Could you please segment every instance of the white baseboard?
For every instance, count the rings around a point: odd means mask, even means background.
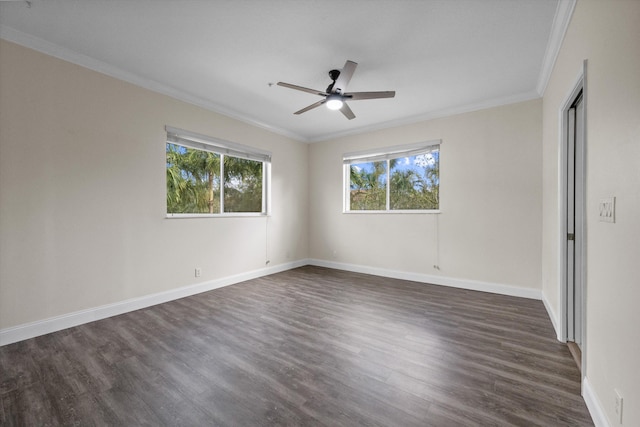
[[[553,327],[556,333],[557,340],[561,342],[566,342],[564,335],[560,329],[557,317],[546,297],[544,293],[542,293],[542,301],[550,319]]]
[[[584,377],[582,384],[582,395],[594,423],[595,427],[611,427],[611,424],[609,422],[600,402],[595,393],[591,387],[587,377]]]
[[[288,270],[310,264],[307,259],[296,261],[263,268],[231,276],[186,286],[166,291],[75,312],[0,330],[0,346],[9,344],[91,322],[174,300],[260,277]]]
[[[439,276],[385,269],[374,267],[336,262],[317,259],[310,259],[308,264],[312,265],[336,269],[399,279],[439,285],[471,290],[539,300],[542,299],[542,293],[539,289],[524,288],[508,285]]]
[[[306,265],[312,265],[399,279],[499,294],[540,300],[543,296],[539,290],[492,283],[407,272],[314,259],[303,259],[297,261],[259,269],[235,275],[178,288],[167,291],[92,308],[0,330],[0,346],[9,344],[46,334],[155,305],[219,288],[252,279],[288,270]]]

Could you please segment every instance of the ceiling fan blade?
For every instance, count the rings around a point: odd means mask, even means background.
[[[349,120],[351,120],[355,118],[355,115],[345,101],[344,103],[343,101],[343,105],[340,110]]]
[[[326,99],[319,101],[304,108],[293,113],[296,115],[298,115],[310,110],[318,107],[326,102]]]
[[[393,98],[395,95],[395,91],[380,91],[376,92],[361,92],[345,93],[343,97],[353,100],[373,99],[384,98]]]
[[[353,75],[358,64],[352,61],[347,60],[343,68],[340,72],[339,76],[332,88],[332,93],[339,93],[344,94],[345,90]]]
[[[326,96],[327,94],[325,92],[300,86],[282,82],[278,82],[277,85],[279,86],[286,87],[292,89],[310,93],[315,94],[321,96]]]

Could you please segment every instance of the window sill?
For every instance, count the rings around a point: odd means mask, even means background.
[[[441,210],[436,210],[386,210],[382,211],[382,210],[378,211],[372,210],[357,210],[343,211],[343,214],[440,214]]]
[[[214,218],[221,218],[254,217],[266,217],[270,216],[269,214],[254,212],[256,213],[250,212],[246,213],[233,213],[211,214],[166,214],[165,219],[181,219]]]

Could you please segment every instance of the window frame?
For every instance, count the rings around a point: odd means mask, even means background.
[[[167,213],[166,195],[166,183],[165,186],[165,217],[170,219],[189,218],[249,217],[261,217],[270,215],[271,201],[271,152],[253,147],[208,136],[168,126],[165,126],[166,136],[165,145],[170,144],[178,145],[187,148],[214,153],[220,155],[220,213]],[[262,163],[262,181],[261,212],[224,212],[224,160],[226,156],[234,157]]]
[[[441,212],[440,207],[440,201],[438,198],[438,209],[399,209],[393,210],[390,203],[391,195],[391,169],[390,161],[394,159],[428,153],[437,149],[438,153],[438,162],[440,162],[440,147],[443,141],[439,139],[410,144],[379,148],[343,154],[343,214],[438,214]],[[373,162],[386,161],[386,202],[385,209],[377,210],[352,210],[350,207],[351,185],[350,168],[352,164]]]

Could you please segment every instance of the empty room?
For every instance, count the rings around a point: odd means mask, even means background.
[[[640,170],[640,0],[172,0],[150,1],[1,0],[0,5],[0,425],[335,426],[640,426],[640,413]]]

